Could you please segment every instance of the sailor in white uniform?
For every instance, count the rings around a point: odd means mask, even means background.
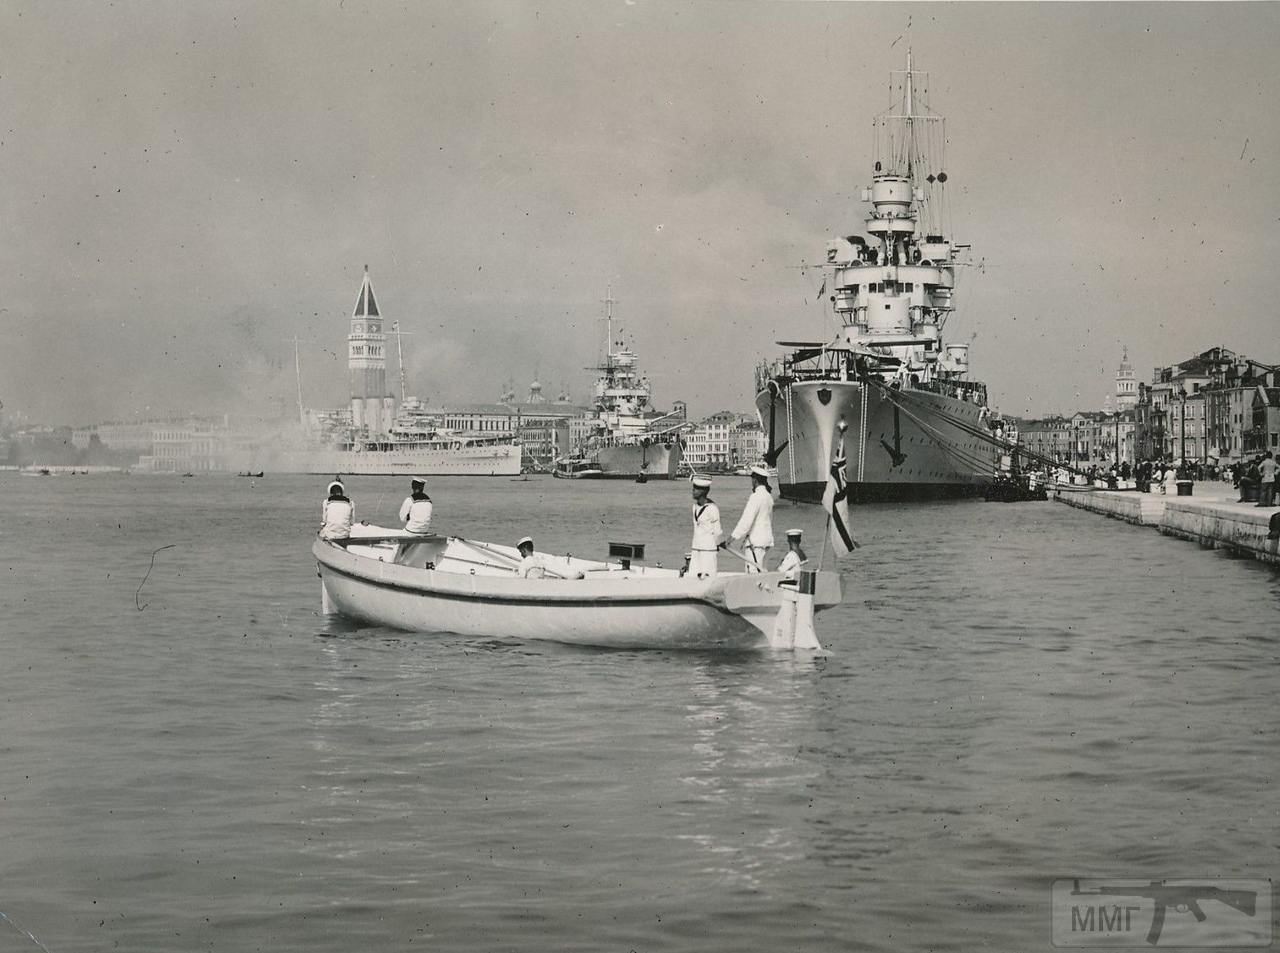
[[[533,541],[531,537],[525,535],[517,544],[517,549],[522,557],[518,566],[515,571],[518,578],[544,578],[546,574],[546,566],[541,556],[535,554]]]
[[[801,568],[808,558],[801,546],[802,531],[798,529],[789,529],[786,534],[788,549],[777,569],[777,571],[783,574],[783,582],[787,584],[795,584],[798,579]]]
[[[723,547],[719,508],[709,497],[711,477],[695,474],[691,478],[693,503],[692,510],[694,525],[689,573],[700,579],[710,579],[718,573],[718,549]]]
[[[430,527],[433,509],[432,501],[425,491],[426,478],[416,477],[411,480],[411,494],[403,502],[399,512],[399,517],[407,532],[425,535],[430,534]]]
[[[342,483],[335,480],[328,485],[329,496],[322,502],[322,526],[319,532],[321,538],[329,540],[344,540],[349,538],[354,521],[354,505],[345,494],[345,489]]]
[[[731,534],[732,542],[737,546],[740,540],[744,540],[743,552],[746,557],[746,572],[765,572],[765,561],[769,550],[773,544],[772,516],[773,504],[768,469],[762,465],[756,465],[751,468],[752,491],[740,519]]]

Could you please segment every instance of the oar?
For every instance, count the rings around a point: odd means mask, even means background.
[[[763,572],[768,571],[762,566],[756,562],[754,558],[748,556],[744,553],[737,550],[727,544],[727,542],[722,544],[725,551],[749,564],[756,566]]]
[[[510,567],[514,573],[519,568],[519,561],[510,556],[483,543],[476,541],[467,540],[460,537],[453,537],[468,545],[474,547],[490,554],[496,557],[508,560],[515,564]],[[559,573],[544,565],[542,568],[546,574],[558,579],[566,579],[570,578]]]
[[[396,534],[361,536],[354,536],[343,539],[329,540],[339,546],[362,545],[389,542],[422,542],[438,540],[442,537],[434,534],[415,534],[402,533]]]

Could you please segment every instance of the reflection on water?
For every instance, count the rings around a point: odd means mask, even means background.
[[[434,948],[456,950],[1036,949],[1049,947],[1048,884],[1054,877],[1270,876],[1274,753],[1280,740],[1275,625],[1280,579],[1274,571],[1053,504],[864,507],[855,514],[864,548],[843,561],[848,601],[818,618],[828,657],[601,651],[514,640],[410,635],[321,617],[311,543],[318,483],[277,478],[203,481],[193,510],[192,487],[166,480],[7,480],[0,495],[5,526],[26,525],[22,541],[1,535],[5,744],[3,909],[57,953],[94,950]],[[441,527],[497,540],[530,530],[553,549],[595,554],[609,538],[645,541],[655,560],[677,560],[686,543],[685,486],[435,480]],[[404,495],[396,480],[350,480],[361,512],[377,519]],[[818,532],[821,512],[780,503],[780,520]],[[156,559],[136,607],[135,596],[157,546],[175,542]]]
[[[747,660],[704,659],[692,669],[685,715],[692,737],[692,773],[678,779],[691,790],[679,812],[694,832],[678,835],[709,854],[701,873],[738,889],[765,890],[769,874],[800,861],[803,855],[796,829],[802,823],[800,811],[818,777],[819,767],[806,761],[801,740],[812,733],[813,689],[826,660],[807,655],[785,656],[772,654]],[[710,809],[719,816],[742,817],[744,830],[728,837],[698,823],[703,812]],[[753,817],[772,819],[764,824],[747,820]]]

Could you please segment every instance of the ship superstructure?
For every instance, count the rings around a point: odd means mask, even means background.
[[[768,462],[778,469],[782,496],[813,502],[821,497],[833,459],[843,450],[848,481],[854,500],[931,498],[977,494],[992,478],[996,458],[984,384],[969,379],[968,343],[945,344],[942,331],[952,314],[956,272],[967,264],[969,245],[953,243],[944,222],[948,176],[942,156],[946,138],[943,118],[927,107],[927,75],[915,70],[908,50],[906,69],[892,73],[893,106],[873,120],[874,171],[861,199],[870,205],[864,235],[854,234],[828,241],[821,285],[840,325],[835,340],[778,342],[794,349],[781,360],[759,367],[757,407],[769,441]]]
[[[602,361],[593,369],[599,374],[594,386],[592,411],[580,424],[573,458],[579,465],[578,470],[600,470],[599,478],[636,478],[670,479],[674,477],[683,454],[681,435],[688,425],[680,412],[663,413],[653,408],[651,383],[640,370],[635,352],[614,335],[613,297],[610,290],[604,302],[605,344]]]

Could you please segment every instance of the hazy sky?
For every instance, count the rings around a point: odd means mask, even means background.
[[[1017,414],[1102,406],[1125,343],[1140,375],[1218,343],[1265,361],[1280,362],[1280,4],[918,4],[690,2],[158,2],[7,2],[0,11],[0,401],[41,421],[78,423],[142,413],[245,409],[294,399],[292,336],[300,337],[304,398],[313,407],[345,402],[345,333],[366,262],[385,318],[408,329],[410,391],[436,400],[494,400],[509,374],[522,393],[534,375],[584,400],[601,339],[600,301],[611,283],[619,321],[652,377],[659,407],[684,397],[695,414],[750,407],[753,366],[782,338],[828,336],[834,325],[815,297],[826,238],[861,231],[871,164],[870,118],[888,105],[888,78],[912,44],[917,68],[930,71],[932,109],[947,117],[949,184],[956,240],[972,243],[982,267],[963,272],[949,339],[976,337],[972,364],[1000,410]]]

